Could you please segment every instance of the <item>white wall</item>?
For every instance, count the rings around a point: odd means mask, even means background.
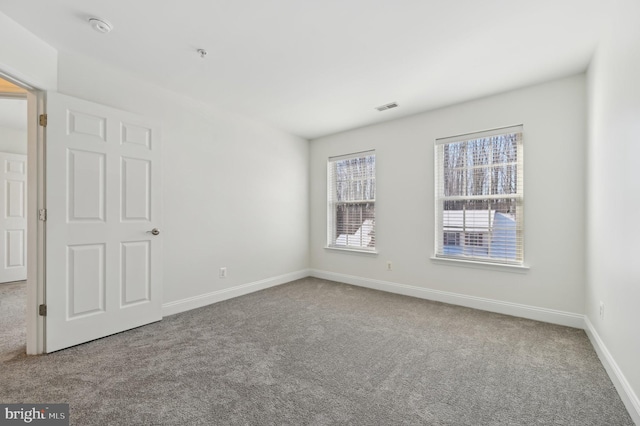
[[[0,152],[4,152],[18,154],[27,154],[27,132],[25,131],[8,128],[4,127],[0,127]]]
[[[620,0],[613,3],[616,10],[614,19],[593,60],[588,73],[589,104],[588,199],[588,221],[587,280],[585,312],[594,333],[598,335],[615,364],[631,398],[627,403],[636,421],[640,425],[640,328],[640,267],[638,242],[640,238],[638,215],[640,211],[640,82],[640,27],[636,19],[640,14],[640,3],[634,0]],[[599,316],[599,302],[605,303],[604,319]]]
[[[483,298],[582,315],[584,304],[585,154],[586,139],[585,77],[580,75],[376,125],[358,129],[311,141],[310,173],[311,269],[434,290],[432,296],[444,291],[474,298]],[[531,270],[521,273],[453,266],[430,260],[434,250],[434,139],[515,124],[524,124],[525,261]],[[375,148],[377,160],[376,237],[379,255],[353,254],[326,249],[326,157]],[[386,261],[393,261],[393,272],[386,271]],[[581,315],[572,315],[573,319],[582,324]],[[482,307],[493,310],[498,304]]]
[[[164,302],[169,303],[306,269],[308,265],[308,141],[245,118],[229,114],[147,83],[133,76],[82,57],[59,53],[59,92],[159,119],[162,126],[164,188],[163,192]],[[228,267],[228,279],[218,279],[218,269],[224,266]]]
[[[20,80],[36,88],[47,90],[55,90],[57,82],[57,51],[49,45],[0,12],[0,71]]]

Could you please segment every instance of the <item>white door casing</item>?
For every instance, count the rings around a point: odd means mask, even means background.
[[[159,128],[153,121],[130,113],[56,93],[49,93],[47,98],[46,159],[46,204],[47,210],[46,233],[46,352],[54,351],[160,320],[162,316],[161,236],[150,233],[153,228],[161,229],[161,166]]]
[[[26,260],[27,220],[26,214],[27,166],[27,156],[23,155],[0,152],[0,174],[1,178],[0,187],[0,283],[25,280],[27,275]]]

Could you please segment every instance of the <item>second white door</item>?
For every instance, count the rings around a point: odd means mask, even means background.
[[[27,222],[26,217],[27,159],[26,155],[15,154],[0,152],[0,279],[0,283],[24,280],[26,279],[26,242]]]

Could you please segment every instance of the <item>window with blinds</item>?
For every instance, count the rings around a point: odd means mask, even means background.
[[[436,257],[461,259],[494,263],[522,265],[524,257],[523,246],[523,126],[515,126],[454,137],[437,139],[435,145],[436,193],[436,220],[435,245]]]
[[[337,248],[375,251],[375,224],[376,162],[375,150],[336,157],[330,157],[328,161],[328,232],[327,241],[328,247]]]

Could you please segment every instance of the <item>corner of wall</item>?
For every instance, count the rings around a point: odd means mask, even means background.
[[[595,329],[588,316],[584,316],[584,329],[596,352],[629,413],[635,423],[640,426],[640,400],[633,390],[622,371],[609,351]]]

